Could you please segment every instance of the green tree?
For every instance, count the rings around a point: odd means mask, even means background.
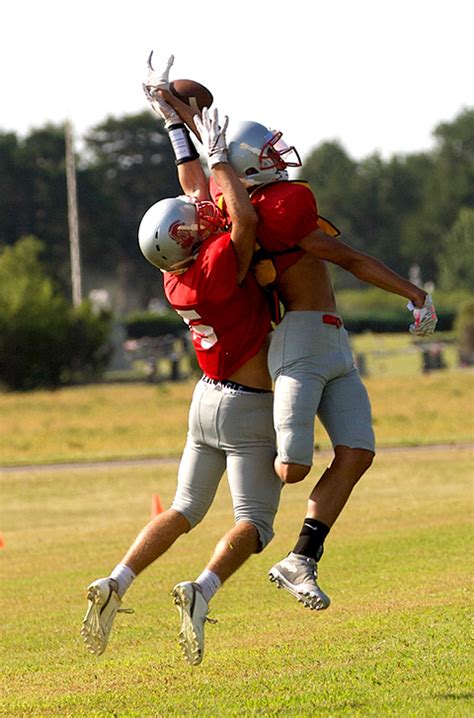
[[[85,139],[87,168],[95,174],[95,189],[101,188],[101,200],[106,202],[101,224],[106,224],[108,230],[100,243],[101,247],[112,244],[125,257],[136,258],[136,236],[139,221],[150,205],[162,198],[179,194],[181,190],[178,182],[173,152],[162,122],[148,112],[119,119],[111,118],[92,129]],[[108,217],[107,210],[111,212]]]
[[[458,217],[451,230],[443,236],[438,257],[439,277],[439,285],[440,289],[448,291],[462,289],[472,290],[474,286],[474,209],[465,207],[460,210]]]
[[[326,217],[348,234],[352,233],[352,217],[354,186],[357,173],[357,163],[349,157],[340,143],[336,142],[324,142],[308,156],[300,173],[301,177],[309,182],[317,199],[320,213]]]
[[[28,219],[27,225],[21,227],[21,234],[12,239],[15,243],[20,237],[30,234],[44,239],[44,248],[43,259],[61,282],[63,288],[69,287],[69,254],[67,208],[67,196],[65,170],[64,127],[49,124],[41,129],[33,130],[20,146],[19,170],[24,177],[23,187],[24,195],[22,204],[26,209],[25,215]]]
[[[420,201],[417,181],[418,177],[412,166],[401,157],[396,157],[386,164],[377,154],[357,163],[350,159],[338,143],[325,143],[311,154],[300,176],[308,178],[318,200],[319,212],[333,221],[341,229],[343,239],[354,247],[378,257],[396,271],[407,274],[410,262],[403,255],[400,237],[406,219],[415,214]],[[362,286],[359,282],[345,273],[334,271],[337,287]]]
[[[343,239],[355,247],[373,254],[404,276],[413,262],[420,265],[423,279],[437,282],[447,250],[448,236],[462,208],[474,208],[474,108],[466,108],[454,121],[442,123],[434,130],[435,146],[432,151],[384,160],[376,155],[357,161],[353,160],[338,142],[326,142],[315,148],[306,161],[300,176],[309,181],[316,195],[320,212],[341,228]],[[137,244],[137,228],[143,213],[157,200],[180,193],[173,154],[162,123],[149,110],[136,115],[107,119],[89,132],[77,158],[77,178],[84,291],[100,287],[108,288],[122,313],[145,307],[151,297],[163,295],[158,273],[142,257]],[[49,124],[20,139],[13,133],[0,133],[0,247],[14,244],[21,236],[39,236],[44,244],[43,257],[49,272],[60,285],[66,296],[70,296],[70,269],[64,153],[64,127]],[[361,287],[359,283],[346,273],[332,268],[337,287]],[[446,273],[438,279],[446,285]]]
[[[89,192],[80,189],[81,215],[85,215],[83,229],[89,240],[86,257],[100,262],[103,267],[114,273],[120,285],[122,295],[140,294],[142,305],[146,297],[157,296],[162,290],[155,271],[143,258],[138,248],[137,237],[138,224],[145,211],[155,202],[165,197],[176,196],[182,192],[178,183],[174,157],[163,123],[147,110],[137,115],[117,119],[112,117],[94,128],[85,138]]]
[[[436,142],[435,149],[423,163],[418,165],[419,172],[420,202],[417,212],[411,216],[405,226],[402,239],[404,256],[420,264],[425,279],[438,280],[438,257],[446,243],[444,239],[455,222],[462,207],[474,207],[474,109],[466,109],[451,123],[440,123],[433,132]]]
[[[26,138],[21,140],[10,134],[0,135],[0,143],[2,191],[0,201],[5,211],[1,212],[0,231],[0,245],[13,245],[20,237],[31,235],[44,237],[44,261],[64,287],[69,286],[69,248],[68,239],[64,150],[64,135],[62,127],[49,124],[43,128],[33,130]]]
[[[139,221],[150,205],[162,198],[180,194],[173,154],[162,122],[149,111],[118,119],[110,118],[90,131],[85,140],[85,146],[77,160],[77,179],[82,262],[84,287],[86,291],[99,286],[121,285],[121,295],[137,293],[145,304],[147,297],[161,294],[161,284],[157,279],[157,274],[142,257],[138,249],[137,232]],[[24,140],[11,133],[0,134],[0,178],[2,190],[0,199],[0,245],[12,245],[22,236],[30,235],[39,236],[44,244],[44,261],[64,292],[70,293],[70,264],[68,235],[64,127],[48,124],[44,128],[33,130]]]
[[[23,197],[23,182],[25,178],[19,167],[19,155],[20,149],[18,137],[13,133],[0,133],[0,246],[13,242],[15,237],[20,236],[24,229],[21,225],[27,205]]]

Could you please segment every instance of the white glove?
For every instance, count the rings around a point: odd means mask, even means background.
[[[214,109],[213,119],[210,118],[208,108],[203,108],[202,113],[202,119],[197,113],[193,118],[195,125],[199,132],[204,149],[206,153],[209,167],[211,170],[217,163],[228,162],[228,151],[225,134],[228,124],[229,119],[225,115],[223,126],[219,127],[218,109]]]
[[[147,74],[146,81],[143,85],[147,87],[149,92],[152,97],[156,96],[159,89],[169,90],[169,73],[174,61],[174,57],[172,54],[168,59],[165,68],[161,70],[154,70],[151,62],[153,54],[153,49],[150,53],[147,63]]]
[[[417,336],[427,336],[433,334],[438,320],[435,308],[431,296],[427,294],[422,308],[416,308],[410,300],[406,307],[413,312],[414,321],[409,328],[410,333]]]
[[[159,115],[165,122],[165,126],[168,127],[174,124],[183,123],[179,115],[170,104],[166,102],[163,97],[161,97],[159,93],[154,94],[150,91],[150,87],[143,83],[143,89],[146,97],[155,113]]]

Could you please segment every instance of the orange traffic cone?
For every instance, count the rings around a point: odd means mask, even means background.
[[[5,548],[5,543],[4,538],[2,533],[0,531],[0,549]]]
[[[158,514],[162,513],[164,510],[159,494],[155,494],[152,496],[151,515],[151,519],[155,518]]]

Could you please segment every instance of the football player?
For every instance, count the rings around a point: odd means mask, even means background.
[[[282,485],[274,470],[276,447],[272,416],[272,384],[267,367],[267,346],[271,323],[265,297],[252,274],[248,270],[254,250],[257,215],[244,188],[228,163],[225,135],[226,122],[220,128],[217,112],[211,117],[205,112],[199,127],[206,149],[210,170],[222,190],[232,228],[227,232],[222,216],[214,204],[202,197],[201,168],[197,153],[181,120],[160,98],[151,98],[154,109],[164,118],[176,156],[179,177],[192,195],[158,201],[144,214],[139,227],[139,244],[144,257],[163,272],[166,297],[189,327],[197,357],[204,374],[195,388],[190,409],[187,440],[178,471],[177,491],[171,506],[147,524],[110,576],[94,581],[88,588],[88,606],[81,633],[91,653],[101,654],[106,648],[113,620],[120,609],[122,598],[134,578],[166,551],[180,535],[191,530],[204,518],[213,500],[223,473],[227,473],[236,524],[217,544],[210,562],[194,582],[186,581],[176,585],[172,592],[181,620],[179,636],[186,660],[194,666],[202,662],[204,651],[204,625],[208,618],[209,602],[224,581],[238,569],[252,554],[263,550],[273,536],[273,521],[278,507]]]
[[[258,215],[257,242],[271,260],[270,278],[265,280],[275,287],[285,309],[283,320],[275,327],[269,352],[269,369],[274,382],[274,415],[278,452],[274,467],[284,484],[300,482],[310,472],[313,456],[315,415],[321,420],[332,442],[335,456],[312,490],[301,530],[293,550],[269,571],[270,579],[286,589],[307,607],[319,609],[328,608],[330,600],[317,583],[317,564],[323,553],[325,539],[345,505],[355,485],[372,463],[375,453],[370,401],[353,360],[347,333],[337,309],[334,293],[326,262],[337,264],[361,280],[406,298],[414,319],[409,331],[419,336],[432,334],[438,319],[431,297],[424,291],[391,270],[376,258],[354,249],[340,239],[338,230],[330,222],[319,215],[316,198],[306,182],[288,180],[288,167],[302,166],[297,151],[283,142],[282,134],[255,122],[242,122],[228,137],[229,161],[247,190]],[[186,123],[195,130],[190,110],[176,98],[164,94]],[[225,210],[218,184],[213,183],[212,197]]]

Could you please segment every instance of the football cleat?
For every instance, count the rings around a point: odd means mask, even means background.
[[[104,652],[107,645],[113,621],[118,612],[133,613],[133,609],[121,609],[121,600],[115,590],[115,582],[107,577],[95,581],[88,586],[87,592],[88,606],[80,632],[89,651],[96,655],[100,655]]]
[[[314,559],[301,555],[290,553],[287,557],[272,567],[268,574],[271,581],[276,583],[277,587],[285,589],[297,598],[298,601],[312,610],[325,610],[330,604],[330,598],[322,591],[317,582],[317,563]]]
[[[183,582],[176,585],[172,590],[172,596],[180,614],[181,624],[179,634],[179,641],[186,659],[191,665],[198,665],[202,662],[204,654],[204,626],[206,622],[216,623],[215,620],[208,618],[208,604],[197,585],[191,582]]]

